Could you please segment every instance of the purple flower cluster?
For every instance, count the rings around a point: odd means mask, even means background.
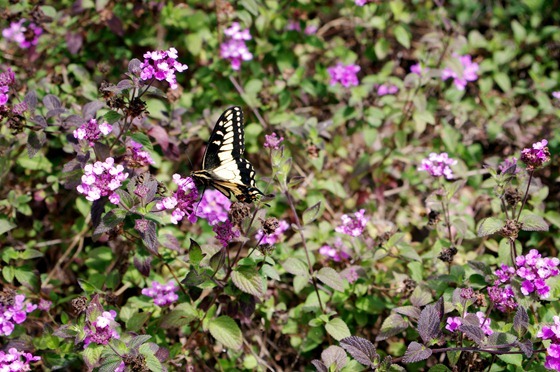
[[[508,171],[513,174],[515,174],[519,172],[517,168],[517,158],[513,157],[511,159],[507,159],[502,162],[498,167],[498,169],[500,172],[500,174],[504,174],[507,170]]]
[[[175,72],[182,72],[189,68],[188,66],[177,61],[178,56],[176,48],[171,47],[168,51],[156,51],[148,52],[143,55],[144,61],[140,67],[142,70],[140,76],[141,80],[146,80],[155,79],[159,81],[167,81],[170,85],[170,89],[176,89],[178,86],[175,74]]]
[[[552,91],[552,96],[557,99],[560,100],[560,91],[554,91],[553,93]]]
[[[131,139],[128,143],[127,147],[131,154],[128,160],[128,166],[133,167],[141,167],[148,166],[155,163],[148,151],[142,150],[143,145]]]
[[[27,353],[23,351],[19,351],[15,348],[11,347],[8,351],[8,353],[0,349],[0,371],[4,372],[17,371],[31,371],[30,363],[33,362],[38,361],[42,358],[38,356],[34,356],[30,353]]]
[[[522,150],[521,155],[521,159],[527,166],[527,170],[533,170],[541,166],[550,159],[550,154],[549,150],[547,146],[548,141],[544,139],[542,141],[534,143],[531,148],[526,148]]]
[[[448,179],[452,179],[454,177],[450,166],[454,165],[458,162],[453,159],[448,157],[448,154],[444,152],[439,154],[434,153],[430,153],[428,158],[423,159],[420,166],[418,168],[419,171],[427,171],[431,175],[435,177],[439,177],[444,176]]]
[[[360,85],[356,74],[361,70],[360,66],[352,64],[348,65],[344,65],[341,63],[339,63],[334,66],[328,68],[327,70],[331,77],[330,84],[332,87],[338,83],[345,87],[355,86]]]
[[[357,212],[355,212],[353,217],[347,214],[343,214],[341,218],[343,224],[335,228],[335,231],[341,233],[351,236],[355,237],[360,236],[363,232],[370,218],[365,216],[365,209],[362,209]]]
[[[534,292],[538,294],[540,298],[548,298],[550,294],[550,288],[545,281],[549,278],[554,277],[559,275],[560,271],[558,267],[560,263],[560,259],[555,257],[551,258],[543,258],[537,250],[533,249],[525,256],[518,256],[516,259],[517,269],[516,273],[520,278],[525,279],[522,283],[521,288],[521,292],[526,296]]]
[[[217,190],[206,190],[204,193],[197,207],[196,216],[207,220],[210,225],[213,226],[220,222],[225,222],[228,218],[228,213],[232,204],[230,199]]]
[[[487,288],[490,300],[494,303],[494,307],[503,312],[508,312],[512,311],[516,309],[518,305],[515,299],[515,295],[511,286],[508,284],[503,287],[496,285]]]
[[[276,133],[273,132],[271,135],[265,135],[265,140],[264,147],[269,148],[276,150],[280,148],[279,147],[281,143],[284,139],[283,137],[278,137]]]
[[[494,333],[490,326],[491,321],[489,318],[487,319],[484,312],[478,311],[476,314],[479,320],[479,323],[484,333],[488,336]],[[457,331],[463,323],[463,319],[460,317],[449,317],[446,322],[448,323],[445,327],[448,331],[453,332]]]
[[[394,95],[400,90],[397,86],[389,84],[382,84],[377,87],[377,95],[379,96],[390,95]]]
[[[269,245],[273,245],[279,242],[282,236],[288,229],[290,227],[287,221],[281,219],[278,226],[274,232],[270,234],[265,234],[263,230],[261,229],[258,230],[255,236],[255,238],[259,244],[259,245],[263,245],[267,244]]]
[[[430,69],[424,66],[419,62],[410,67],[410,72],[419,75],[417,76],[422,76]]]
[[[560,316],[554,316],[553,318],[554,324],[550,326],[543,326],[541,330],[537,333],[537,337],[539,337],[545,340],[551,340],[551,344],[547,348],[547,353],[545,365],[545,368],[560,371]]]
[[[106,122],[99,124],[96,119],[92,118],[87,122],[81,125],[80,127],[73,131],[73,137],[79,140],[87,140],[90,146],[94,146],[95,142],[97,142],[102,135],[108,135],[112,130],[112,126]]]
[[[7,103],[9,95],[8,96],[9,88],[15,81],[15,73],[9,68],[4,72],[0,74],[0,106],[4,105]]]
[[[52,305],[52,301],[46,300],[42,298],[39,300],[38,309],[39,309],[43,311],[49,311]]]
[[[226,35],[226,39],[220,46],[220,53],[221,57],[230,61],[233,70],[239,70],[242,61],[248,61],[253,59],[253,54],[247,49],[246,41],[251,40],[252,38],[248,28],[241,30],[241,26],[238,22],[234,22],[229,28],[225,29],[224,34]]]
[[[119,339],[120,336],[116,330],[118,324],[115,320],[117,313],[113,310],[105,311],[92,322],[86,320],[86,325],[84,329],[86,336],[84,340],[84,350],[91,342],[99,345],[106,345],[112,339]]]
[[[350,258],[350,255],[345,251],[346,249],[344,246],[341,238],[337,236],[333,245],[334,246],[324,245],[318,250],[320,254],[329,258],[336,262],[340,262],[346,260]]]
[[[27,21],[24,19],[22,19],[17,22],[12,22],[9,27],[2,31],[2,36],[8,40],[18,43],[20,48],[27,49],[34,45],[37,45],[39,37],[43,33],[43,29],[32,22],[28,22],[27,27],[23,25]]]
[[[300,32],[301,30],[301,26],[299,21],[295,20],[289,20],[285,29],[289,31],[296,31]],[[316,33],[318,29],[319,28],[315,25],[311,24],[305,27],[304,32],[307,35],[311,35]]]
[[[355,5],[362,7],[368,3],[372,2],[374,0],[355,0]]]
[[[196,185],[191,177],[181,178],[180,174],[174,174],[173,177],[174,182],[179,186],[173,196],[164,198],[164,199],[156,204],[156,208],[160,210],[165,210],[174,209],[171,216],[171,223],[176,224],[186,216],[191,223],[196,223],[197,218],[194,212],[195,203],[198,199],[199,195]]]
[[[27,319],[27,313],[34,311],[38,306],[30,303],[25,303],[25,294],[16,294],[13,299],[13,303],[8,305],[0,304],[0,336],[9,336],[13,331],[15,327],[15,324],[21,324]]]
[[[179,297],[176,293],[179,289],[179,288],[173,280],[171,280],[166,284],[161,284],[154,280],[151,287],[142,289],[142,294],[149,297],[153,298],[155,304],[161,307],[168,306],[173,303],[177,301]]]
[[[444,68],[441,75],[442,80],[446,80],[450,78],[453,78],[455,86],[461,91],[465,90],[466,86],[468,82],[476,81],[478,77],[477,73],[479,69],[478,63],[472,62],[471,56],[467,55],[461,56],[454,54],[453,57],[459,60],[462,67],[462,71],[456,71],[449,67]]]
[[[93,164],[87,164],[84,168],[84,174],[81,179],[82,184],[77,186],[77,191],[82,194],[86,195],[86,199],[90,201],[94,201],[99,199],[104,196],[108,196],[112,204],[119,204],[120,200],[119,196],[115,191],[121,186],[123,181],[128,177],[128,173],[123,173],[124,169],[122,165],[114,165],[114,159],[109,157],[104,162],[98,161]]]
[[[220,241],[225,249],[231,241],[235,238],[239,237],[240,233],[231,222],[228,218],[225,222],[219,223],[213,226],[213,230],[216,234],[216,239]]]

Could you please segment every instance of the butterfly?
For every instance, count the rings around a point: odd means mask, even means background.
[[[254,178],[255,174],[253,166],[243,156],[245,150],[243,120],[243,114],[240,107],[234,106],[225,110],[218,120],[213,130],[204,154],[201,170],[191,172],[191,176],[196,183],[205,187],[213,187],[229,198],[233,193],[239,201],[250,203],[256,200],[259,195],[265,195],[256,187]]]

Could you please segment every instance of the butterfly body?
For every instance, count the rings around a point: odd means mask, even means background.
[[[218,120],[210,137],[203,159],[201,170],[192,172],[191,176],[197,184],[206,187],[213,187],[229,198],[233,194],[240,201],[249,203],[257,199],[258,195],[264,195],[256,186],[254,178],[255,174],[253,167],[243,156],[245,149],[244,141],[243,114],[240,107],[234,106],[225,110]]]

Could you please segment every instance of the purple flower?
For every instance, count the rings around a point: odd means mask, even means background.
[[[160,210],[174,209],[171,216],[171,223],[176,224],[182,220],[185,215],[191,223],[196,223],[197,218],[194,212],[195,204],[198,199],[199,195],[196,185],[191,177],[181,178],[180,174],[174,174],[173,177],[174,182],[178,185],[178,189],[173,196],[165,198],[156,204],[156,208]]]
[[[265,135],[265,140],[264,147],[269,148],[276,150],[280,148],[279,147],[281,143],[284,139],[283,137],[278,137],[276,133],[273,132],[271,135]]]
[[[52,302],[48,300],[42,298],[39,300],[38,309],[39,309],[43,311],[49,311],[52,305]]]
[[[355,0],[355,5],[362,7],[373,0]]]
[[[553,93],[552,91],[552,96],[557,99],[560,100],[560,91],[554,91]]]
[[[500,174],[505,174],[503,173],[507,172],[511,174],[515,174],[519,172],[519,169],[517,169],[517,158],[513,157],[511,159],[507,159],[502,162],[498,167]]]
[[[142,289],[141,293],[146,296],[153,298],[156,305],[162,307],[170,305],[178,300],[178,296],[176,293],[179,289],[175,281],[171,280],[166,284],[161,284],[154,280],[151,287]]]
[[[267,244],[269,245],[273,245],[280,241],[280,239],[284,232],[287,231],[290,226],[285,220],[280,220],[278,226],[275,231],[271,234],[264,234],[264,231],[261,229],[258,230],[255,236],[255,238],[259,244],[259,245],[263,245]]]
[[[399,90],[399,88],[397,86],[388,84],[382,84],[377,87],[377,92],[378,96],[391,95],[392,95],[396,94]]]
[[[311,35],[316,34],[318,30],[318,26],[314,25],[307,25],[305,28],[304,33],[307,35]]]
[[[12,22],[9,28],[4,29],[2,32],[2,36],[8,40],[18,43],[20,48],[27,49],[33,45],[37,45],[39,37],[43,32],[43,29],[32,22],[29,22],[26,28],[23,24],[27,22],[25,19],[22,19],[17,22]]]
[[[488,336],[493,334],[493,331],[490,326],[491,321],[490,319],[486,317],[485,313],[481,311],[477,311],[476,315],[479,319],[480,325],[484,333]]]
[[[453,174],[451,168],[448,166],[455,165],[457,161],[448,157],[448,154],[444,152],[439,154],[434,153],[430,153],[428,158],[423,159],[420,166],[418,168],[419,171],[427,171],[431,175],[435,177],[445,176],[447,180],[448,179],[453,179]]]
[[[289,31],[301,31],[301,27],[299,21],[293,20],[289,20],[287,24],[285,29]]]
[[[220,46],[220,54],[222,58],[230,60],[231,65],[234,70],[239,70],[242,61],[248,61],[253,59],[253,55],[249,51],[245,42],[252,39],[252,38],[248,29],[241,30],[240,24],[238,22],[234,22],[231,26],[224,31],[226,39]]]
[[[8,102],[9,94],[9,87],[14,84],[15,80],[15,75],[11,68],[9,68],[4,72],[0,74],[0,106],[4,105]]]
[[[544,282],[548,279],[559,275],[560,271],[558,267],[560,263],[559,259],[555,257],[551,258],[543,258],[537,250],[533,249],[525,256],[518,256],[516,259],[517,269],[516,273],[520,278],[525,279],[521,285],[521,292],[526,296],[534,292],[542,299],[547,298],[550,293],[550,287]]]
[[[454,53],[453,57],[459,60],[462,67],[462,71],[457,72],[449,67],[444,68],[441,75],[442,80],[446,80],[450,78],[454,78],[454,83],[458,90],[464,90],[468,82],[472,81],[476,81],[478,77],[477,73],[479,69],[478,63],[473,63],[470,55],[459,56]]]
[[[228,218],[228,213],[232,204],[230,199],[217,190],[206,190],[204,193],[198,205],[196,212],[196,216],[207,220],[209,224],[213,226],[220,222],[225,222]]]
[[[37,356],[33,356],[31,353],[27,353],[23,351],[19,351],[15,348],[11,347],[7,353],[0,349],[0,371],[4,372],[15,371],[31,371],[30,363],[41,360],[41,357]]]
[[[541,166],[550,159],[550,154],[549,150],[547,146],[548,141],[544,139],[542,141],[534,143],[531,148],[526,148],[522,150],[521,155],[521,161],[525,163],[528,170],[533,170]]]
[[[355,212],[353,217],[347,214],[343,214],[341,218],[343,224],[335,228],[335,231],[341,233],[355,237],[360,236],[363,232],[370,217],[365,217],[365,209],[362,209],[357,212]]]
[[[108,135],[112,130],[112,126],[106,122],[98,124],[97,120],[92,118],[88,122],[81,125],[80,127],[73,131],[73,137],[79,140],[87,140],[90,146],[94,146],[95,142],[97,142],[102,135]]]
[[[34,311],[38,306],[30,303],[25,303],[25,294],[15,294],[13,297],[13,303],[8,305],[0,304],[0,336],[9,336],[13,331],[15,327],[15,324],[22,324],[26,319],[28,313]]]
[[[350,254],[346,253],[346,246],[345,248],[340,237],[337,237],[334,242],[333,246],[323,245],[319,250],[320,254],[329,258],[336,262],[340,262],[346,260],[350,258]]]
[[[107,345],[111,339],[119,339],[120,336],[116,330],[118,324],[115,320],[117,313],[113,310],[108,311],[104,311],[92,322],[87,319],[84,329],[86,337],[84,339],[84,350],[91,342],[99,345]]]
[[[360,66],[352,64],[348,65],[343,65],[341,62],[336,65],[327,69],[327,70],[331,78],[330,85],[333,86],[339,83],[345,87],[356,86],[360,83],[359,82],[356,74],[360,71]]]
[[[131,154],[128,160],[128,166],[136,168],[141,167],[148,166],[155,163],[151,156],[149,152],[142,150],[143,145],[131,139],[128,143],[127,147]]]
[[[495,281],[494,285],[498,285],[506,283],[509,283],[512,276],[515,275],[515,270],[514,268],[504,264],[502,264],[501,266],[500,264],[500,269],[495,270],[495,275],[499,278]]]
[[[142,70],[140,76],[140,80],[146,80],[155,79],[159,81],[167,81],[170,85],[170,89],[176,89],[178,86],[176,79],[175,72],[182,72],[189,68],[188,66],[177,61],[178,56],[176,48],[171,47],[168,51],[155,51],[144,53],[144,61],[140,67]]]
[[[429,69],[427,67],[423,67],[421,63],[419,62],[410,67],[410,72],[419,75],[417,76],[421,76],[427,72],[428,72]]]
[[[516,309],[518,304],[515,302],[515,298],[513,290],[509,284],[504,287],[500,287],[496,286],[488,287],[488,292],[490,300],[493,302],[495,307],[499,310],[503,312],[507,312],[512,311]]]
[[[560,316],[554,316],[553,319],[554,324],[549,326],[550,325],[544,325],[541,329],[536,335],[544,340],[550,340],[552,341],[550,345],[547,349],[547,355],[545,365],[545,367],[549,369],[560,370]]]
[[[462,324],[462,318],[460,317],[449,317],[446,322],[447,324],[445,327],[448,331],[453,332],[457,331]]]
[[[229,219],[224,222],[222,222],[213,226],[213,230],[216,234],[216,239],[220,241],[224,248],[227,247],[230,242],[235,238],[239,237],[240,233],[234,226]]]
[[[86,200],[93,201],[100,199],[101,197],[108,196],[111,203],[116,204],[120,203],[120,197],[115,191],[121,186],[123,181],[128,177],[128,173],[123,173],[124,167],[121,165],[114,166],[114,159],[110,157],[103,162],[98,161],[93,164],[87,164],[84,168],[84,174],[81,179],[82,184],[77,186],[77,191],[82,194],[86,195]]]

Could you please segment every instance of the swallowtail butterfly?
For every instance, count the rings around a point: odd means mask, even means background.
[[[253,166],[243,156],[245,150],[244,139],[243,114],[240,107],[234,106],[225,110],[218,120],[210,137],[203,159],[201,170],[192,172],[191,176],[197,184],[207,187],[213,187],[229,198],[233,193],[239,201],[250,203],[256,199],[258,195],[264,195],[255,185],[254,177],[255,173]]]

